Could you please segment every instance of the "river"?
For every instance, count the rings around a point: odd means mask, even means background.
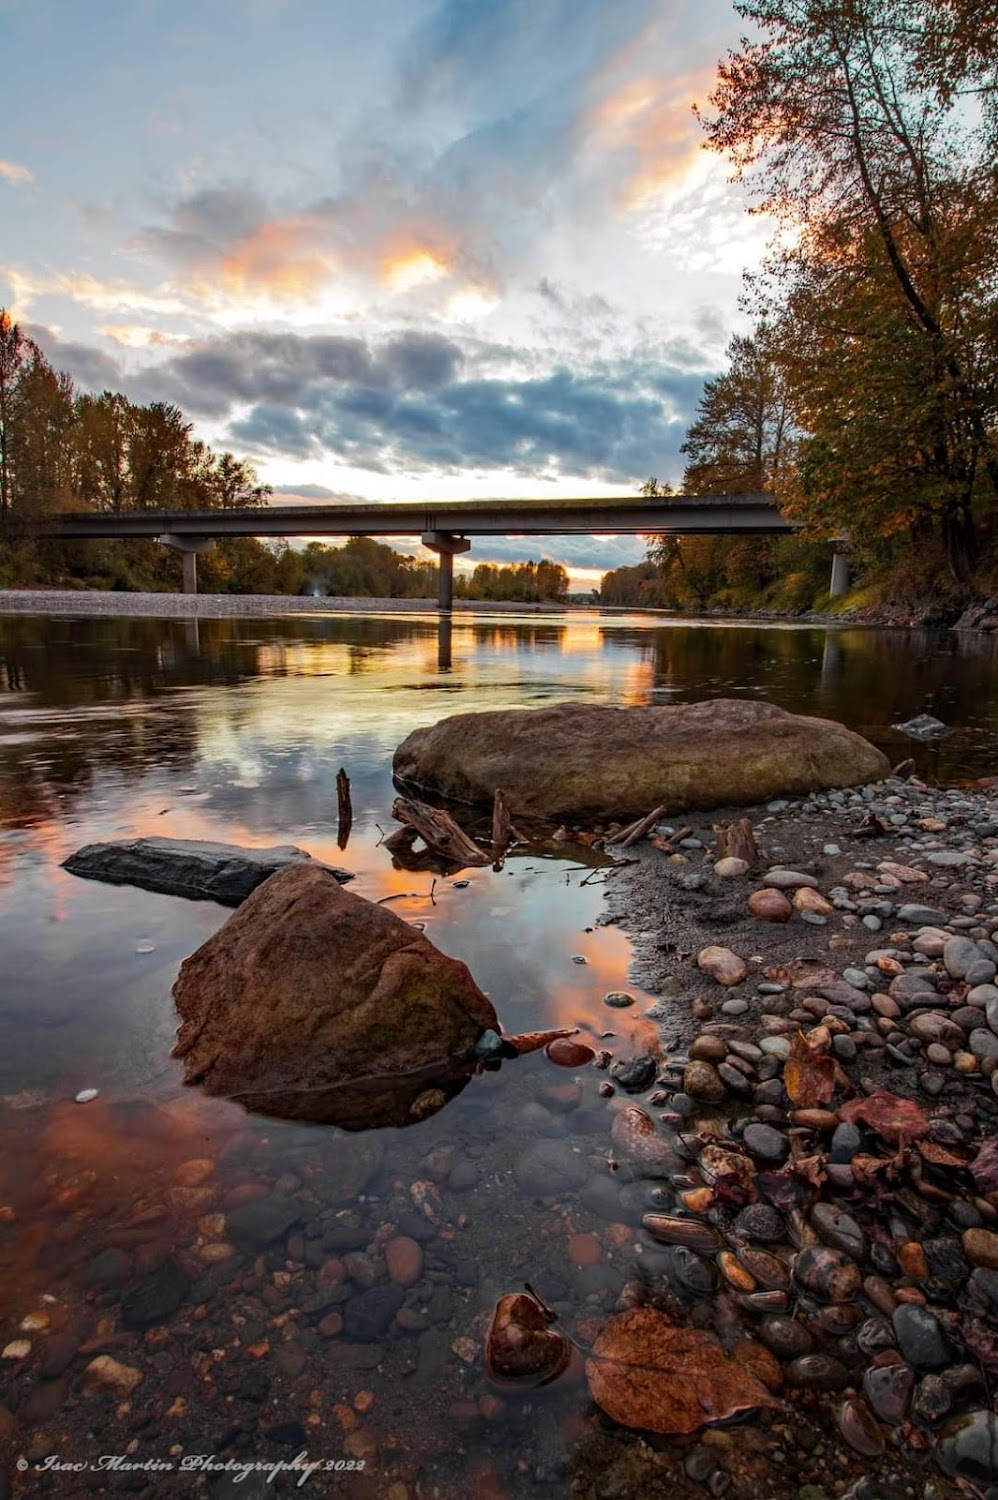
[[[481,1338],[496,1298],[529,1282],[556,1308],[611,1308],[629,1274],[628,1243],[645,1199],[612,1180],[598,1073],[579,1078],[538,1054],[476,1080],[435,1117],[404,1130],[355,1133],[247,1116],[238,1105],[184,1089],[169,1054],[177,1021],[169,993],[180,962],[226,920],[223,908],[74,879],[60,863],[85,842],[148,834],[252,844],[294,843],[357,872],[351,890],[382,900],[469,966],[510,1032],[565,1025],[622,1050],[648,1044],[647,995],[628,1013],[605,1008],[602,996],[626,985],[630,946],[616,927],[600,926],[600,874],[577,846],[554,858],[513,854],[506,866],[442,878],[396,868],[380,841],[392,826],[391,752],[409,731],[449,713],[569,700],[644,705],[744,694],[847,723],[928,777],[946,781],[995,772],[995,641],[894,631],[695,622],[593,612],[458,617],[444,634],[434,618],[405,615],[194,620],[0,616],[0,1308],[5,1342],[41,1307],[70,1358],[20,1409],[17,1360],[5,1364],[1,1394],[41,1457],[61,1433],[80,1447],[89,1424],[100,1452],[231,1451],[246,1458],[343,1455],[367,1470],[337,1482],[361,1496],[565,1494],[593,1435],[592,1408],[578,1374],[543,1392],[497,1394],[481,1377]],[[224,1210],[272,1195],[301,1210],[287,1237],[206,1257],[203,1247],[225,1242]],[[78,1410],[75,1382],[88,1354],[105,1347],[144,1375],[130,1403]],[[400,1307],[368,1297],[369,1319],[348,1312],[350,1300],[385,1284],[380,1243],[399,1231],[421,1246],[421,1263]],[[149,1286],[164,1298],[160,1334],[117,1334],[121,1303]],[[952,728],[935,746],[918,746],[891,726],[926,710]],[[342,765],[351,779],[355,821],[346,850],[337,848],[335,775]],[[81,1089],[100,1091],[89,1105],[72,1102]]]

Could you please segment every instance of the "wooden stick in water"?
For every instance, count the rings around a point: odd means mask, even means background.
[[[339,849],[345,849],[349,839],[353,818],[352,804],[350,790],[350,782],[345,769],[341,767],[336,775],[336,784],[338,807],[338,830],[337,841]]]

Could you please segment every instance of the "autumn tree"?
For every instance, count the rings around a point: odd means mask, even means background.
[[[769,305],[790,309],[782,346],[797,349],[793,403],[817,412],[821,401],[807,398],[812,333],[817,312],[826,369],[836,339],[846,392],[838,410],[847,417],[850,400],[860,420],[886,401],[896,409],[914,388],[923,393],[904,428],[910,463],[902,471],[933,513],[953,577],[966,581],[977,553],[981,510],[992,510],[998,497],[998,416],[995,360],[998,296],[995,226],[998,188],[992,139],[943,82],[928,75],[925,49],[931,23],[946,9],[942,0],[738,0],[735,8],[757,31],[721,64],[710,112],[701,112],[709,147],[726,155],[754,193],[757,207],[776,217],[784,234],[770,261]],[[821,487],[821,465],[795,497],[799,518],[808,523]],[[872,449],[852,488],[854,514],[869,520],[871,511],[862,486],[877,462]],[[911,505],[902,487],[878,522],[887,531],[903,524]],[[950,64],[950,82],[975,65],[970,47]],[[815,432],[816,441],[835,447],[834,438]]]
[[[30,340],[26,338],[5,309],[0,309],[0,527],[6,528],[12,505],[13,462],[12,451],[16,392],[19,379],[33,347]]]
[[[680,450],[688,457],[682,489],[689,494],[751,494],[774,490],[781,478],[787,461],[791,423],[789,405],[779,364],[775,361],[768,329],[763,325],[754,335],[733,337],[727,349],[729,367],[725,373],[706,382],[697,415]]]
[[[81,499],[101,511],[119,512],[125,507],[128,496],[129,477],[128,456],[134,408],[124,395],[106,390],[99,396],[83,394],[76,401],[76,430],[74,446],[74,485]]]

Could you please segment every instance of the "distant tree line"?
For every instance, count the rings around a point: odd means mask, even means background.
[[[504,600],[528,602],[566,602],[569,590],[569,575],[562,565],[542,559],[537,563],[531,561],[506,565],[486,563],[477,565],[469,575],[455,576],[455,596],[472,600]]]
[[[801,603],[819,603],[828,575],[804,543],[847,533],[854,569],[882,592],[904,598],[994,592],[998,578],[998,0],[738,0],[734,7],[753,33],[719,64],[717,88],[700,116],[708,148],[724,156],[777,227],[763,272],[747,281],[742,305],[754,321],[753,334],[732,341],[727,373],[707,383],[696,420],[687,435],[684,491],[706,494],[770,489],[802,528],[804,541],[651,540],[647,566],[607,575],[603,597],[645,593],[671,605],[770,591]]]

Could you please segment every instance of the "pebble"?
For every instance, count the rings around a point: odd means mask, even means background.
[[[816,916],[827,917],[833,914],[835,909],[829,901],[816,890],[808,886],[802,886],[795,891],[793,898],[793,906],[804,916]]]
[[[964,1253],[972,1265],[994,1271],[998,1271],[998,1233],[981,1228],[972,1227],[965,1230],[962,1236],[962,1245]]]
[[[655,1059],[648,1055],[639,1055],[632,1058],[618,1060],[613,1063],[609,1071],[615,1083],[627,1092],[635,1093],[642,1092],[651,1086],[657,1075],[658,1067]]]
[[[396,1236],[386,1242],[384,1246],[385,1260],[390,1280],[397,1286],[408,1287],[415,1284],[421,1277],[423,1266],[423,1250],[415,1240],[407,1236]]]
[[[604,1005],[613,1008],[626,1008],[634,1005],[634,996],[628,992],[620,991],[612,991],[605,995],[603,1001]]]
[[[744,960],[727,948],[716,946],[709,946],[700,951],[697,958],[698,968],[722,986],[729,987],[742,983],[748,972],[748,967]]]
[[[297,1200],[276,1195],[241,1203],[227,1214],[227,1231],[233,1240],[246,1243],[252,1247],[264,1248],[285,1237],[288,1231],[301,1218],[302,1206]]]
[[[726,1098],[727,1089],[714,1065],[701,1059],[694,1059],[686,1067],[683,1074],[683,1091],[693,1099],[698,1099],[708,1102],[720,1102]]]
[[[121,1299],[122,1322],[126,1328],[139,1329],[164,1323],[179,1309],[189,1292],[189,1281],[177,1262],[167,1260],[144,1278]]]
[[[784,1133],[768,1125],[752,1123],[745,1129],[743,1136],[745,1145],[752,1155],[761,1162],[778,1164],[784,1161],[789,1153],[789,1141]]]
[[[344,1304],[342,1314],[345,1337],[364,1343],[377,1341],[385,1336],[402,1304],[404,1293],[402,1288],[386,1281],[360,1292]]]
[[[893,1309],[892,1320],[899,1347],[906,1360],[918,1371],[935,1371],[952,1362],[955,1350],[934,1314],[927,1309],[916,1305],[903,1304]]]
[[[982,1409],[963,1414],[946,1425],[941,1434],[935,1459],[948,1476],[993,1486],[998,1473],[998,1416],[993,1411]]]
[[[88,1395],[109,1393],[120,1398],[128,1398],[144,1379],[143,1373],[136,1368],[120,1363],[108,1355],[100,1355],[89,1363],[83,1373],[83,1388]]]
[[[545,1197],[580,1188],[590,1175],[589,1165],[581,1155],[573,1151],[564,1140],[546,1138],[532,1142],[516,1159],[513,1169],[514,1177],[522,1192],[532,1197]]]
[[[778,890],[796,890],[803,887],[817,888],[818,882],[814,876],[801,872],[780,868],[774,868],[767,872],[763,879],[765,885]]]
[[[792,918],[794,909],[792,903],[781,891],[769,887],[751,893],[747,903],[749,912],[752,916],[760,920],[773,923],[786,923]]]
[[[726,879],[742,877],[747,873],[750,867],[747,861],[743,859],[729,856],[719,860],[713,865],[715,875]]]

